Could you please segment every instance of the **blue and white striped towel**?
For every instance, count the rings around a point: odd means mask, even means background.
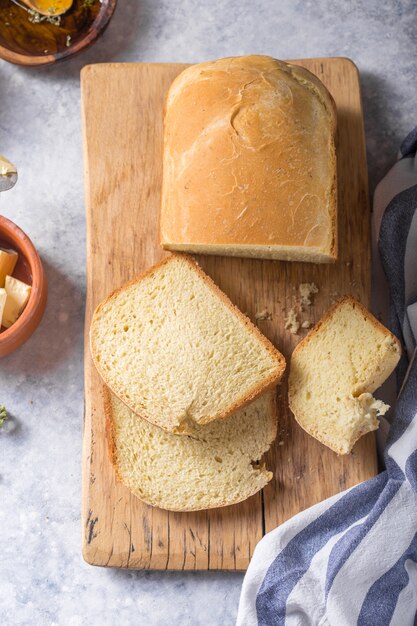
[[[397,371],[400,390],[384,455],[386,470],[376,477],[312,507],[296,516],[265,536],[257,546],[243,583],[237,622],[238,626],[353,626],[411,626],[417,624],[417,361],[416,354],[417,320],[417,127],[402,144],[399,159],[376,190],[374,205],[374,221],[379,231],[379,250],[391,293],[391,328],[403,342],[405,350]]]

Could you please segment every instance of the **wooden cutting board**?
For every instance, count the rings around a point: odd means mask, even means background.
[[[376,474],[377,468],[374,436],[368,435],[359,442],[350,456],[340,458],[302,431],[289,412],[286,399],[286,381],[278,388],[279,430],[277,440],[265,459],[275,477],[264,491],[240,504],[219,509],[194,513],[171,513],[145,505],[117,482],[107,453],[101,383],[89,356],[88,333],[91,316],[95,307],[111,290],[158,261],[164,254],[158,244],[158,216],[160,200],[164,96],[173,78],[186,66],[174,64],[104,64],[85,67],[81,75],[87,219],[87,293],[85,339],[85,411],[83,453],[83,554],[87,562],[97,565],[132,568],[204,570],[208,569],[246,570],[257,543],[263,535],[301,510]],[[343,58],[295,61],[316,74],[330,90],[337,104],[338,116],[337,156],[338,160],[340,257],[335,265],[321,265],[213,257],[197,257],[202,266],[238,306],[254,320],[257,312],[267,309],[273,319],[257,321],[262,332],[289,358],[295,346],[307,331],[292,336],[284,327],[284,317],[295,304],[299,283],[314,282],[319,288],[312,307],[301,317],[315,322],[339,295],[352,294],[368,306],[370,294],[370,216],[367,194],[367,173],[359,79],[355,64]]]

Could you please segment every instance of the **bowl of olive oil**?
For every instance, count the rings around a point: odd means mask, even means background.
[[[0,58],[13,63],[32,66],[50,64],[77,54],[95,41],[106,28],[116,8],[117,0],[0,0]]]

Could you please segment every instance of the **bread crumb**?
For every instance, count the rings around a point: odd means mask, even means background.
[[[256,313],[255,316],[255,320],[259,321],[260,320],[272,320],[272,314],[267,311],[267,309],[263,309],[263,310]]]
[[[303,283],[299,285],[299,289],[301,300],[301,306],[307,306],[311,305],[312,301],[312,296],[318,293],[319,291],[315,283]]]
[[[288,311],[288,315],[285,319],[285,329],[290,331],[291,333],[295,335],[297,334],[300,327],[300,323],[298,320],[297,314],[293,307]]]
[[[279,441],[278,444],[279,446],[283,446],[284,445],[284,441]]]
[[[306,329],[310,328],[312,326],[312,322],[308,320],[302,321],[301,328]]]

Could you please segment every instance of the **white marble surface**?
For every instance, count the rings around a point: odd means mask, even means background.
[[[20,177],[17,187],[0,198],[0,212],[16,221],[34,240],[45,262],[50,288],[49,306],[41,326],[26,346],[0,362],[0,401],[6,403],[12,418],[0,435],[0,624],[120,625],[228,625],[234,623],[242,578],[241,574],[128,572],[97,569],[84,564],[81,557],[80,500],[81,441],[83,406],[83,326],[85,283],[85,234],[79,101],[79,71],[83,64],[104,61],[199,61],[222,56],[259,52],[283,58],[341,55],[350,57],[358,64],[362,77],[371,189],[390,163],[401,139],[415,124],[415,78],[417,71],[415,48],[415,1],[343,0],[259,0],[174,1],[170,0],[119,0],[118,11],[103,38],[85,54],[58,66],[45,69],[22,69],[0,62],[0,150],[18,165]]]

